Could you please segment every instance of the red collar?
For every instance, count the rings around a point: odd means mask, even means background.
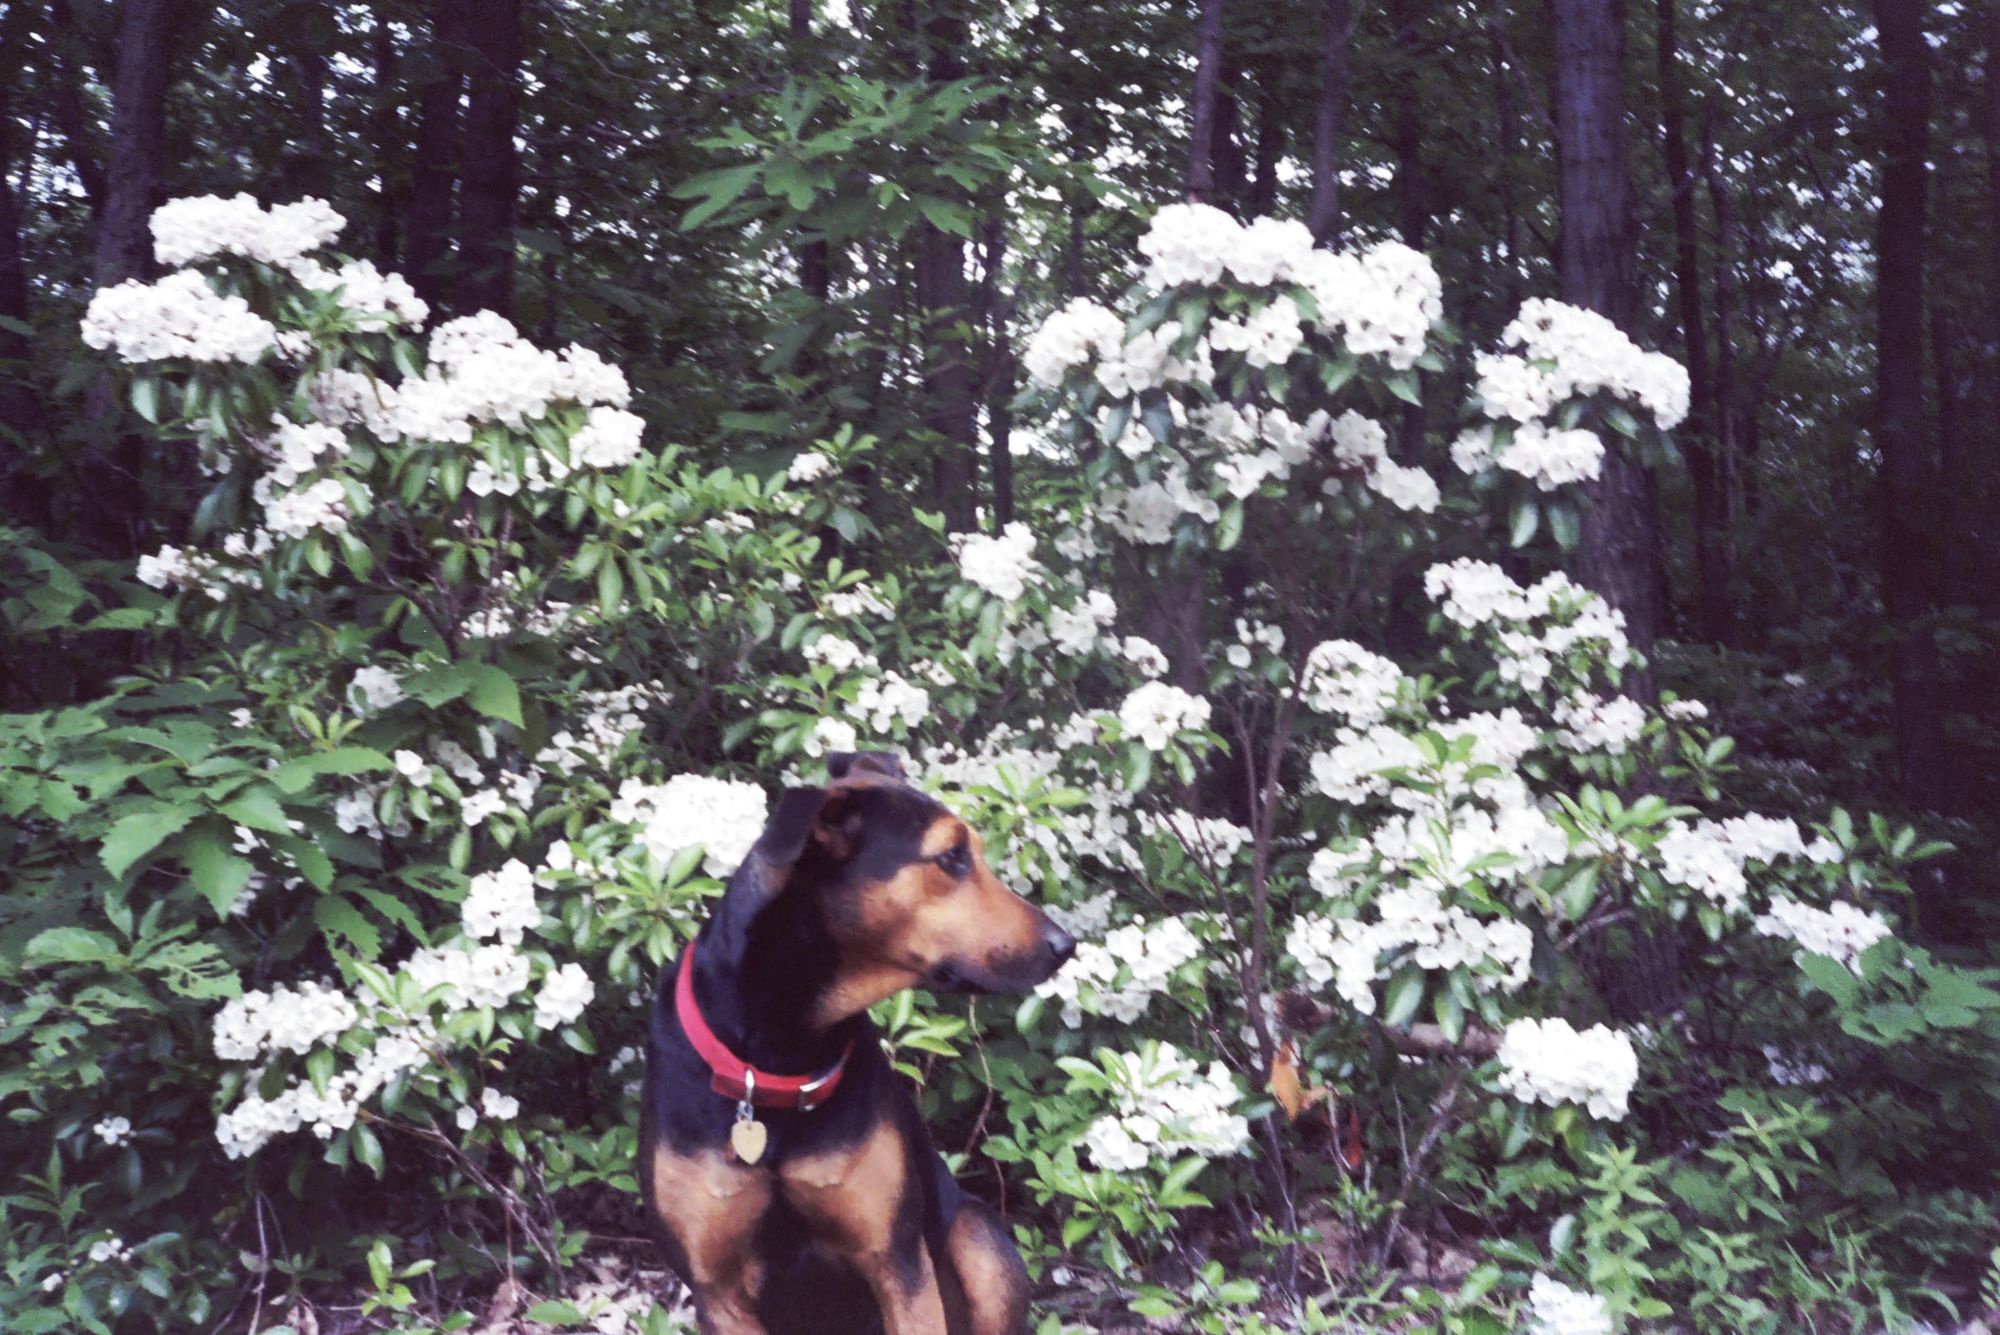
[[[852,1038],[834,1065],[822,1074],[804,1076],[772,1074],[751,1066],[731,1051],[714,1033],[700,1013],[693,990],[694,941],[690,940],[679,966],[676,987],[676,1016],[685,1034],[712,1073],[711,1089],[728,1098],[757,1106],[809,1111],[826,1103],[838,1088],[853,1047]]]

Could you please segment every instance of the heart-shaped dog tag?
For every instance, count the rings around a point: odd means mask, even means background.
[[[768,1142],[768,1129],[755,1119],[738,1121],[732,1125],[729,1142],[733,1156],[746,1165],[755,1165],[763,1156]]]

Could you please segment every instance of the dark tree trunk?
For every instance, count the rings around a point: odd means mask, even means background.
[[[827,239],[806,241],[800,248],[799,259],[802,287],[822,308],[829,302],[831,283],[831,258]],[[811,71],[812,0],[789,0],[789,33],[792,51],[792,72],[795,78],[802,78]]]
[[[1307,222],[1315,240],[1322,245],[1336,244],[1341,225],[1339,174],[1343,157],[1341,140],[1342,126],[1348,95],[1348,64],[1353,28],[1350,0],[1325,0],[1319,63],[1319,94],[1316,102],[1312,167],[1312,191]]]
[[[280,157],[276,183],[276,195],[284,201],[309,196],[325,199],[333,198],[333,161],[326,120],[327,49],[334,33],[333,19],[325,3],[295,6],[287,16],[290,51],[285,62],[295,83],[288,101],[296,111],[296,127]]]
[[[1063,257],[1064,263],[1064,288],[1066,295],[1073,298],[1086,295],[1088,290],[1084,254],[1086,210],[1088,206],[1088,196],[1079,192],[1071,198],[1068,210],[1068,225]]]
[[[395,33],[387,14],[377,9],[372,36],[372,53],[374,65],[373,105],[369,119],[378,181],[374,241],[377,262],[386,270],[399,265],[398,224],[407,192],[403,187],[403,165],[399,160],[403,141],[398,93],[400,59]]]
[[[1941,805],[1944,750],[1938,651],[1928,617],[1935,605],[1934,552],[1936,472],[1924,434],[1924,275],[1928,133],[1931,108],[1931,78],[1922,21],[1924,7],[1907,0],[1876,0],[1875,12],[1886,79],[1881,121],[1885,148],[1877,238],[1877,410],[1879,562],[1885,610],[1893,637],[1894,738],[1903,794],[1912,805],[1934,809]]]
[[[1260,81],[1254,170],[1245,214],[1253,217],[1270,215],[1275,211],[1278,191],[1277,167],[1284,151],[1286,134],[1275,91],[1268,80]]]
[[[14,118],[15,90],[24,73],[30,27],[40,16],[40,6],[16,2],[0,20],[0,318],[25,325],[31,315],[20,210],[13,183],[18,159],[25,159],[31,151],[16,151]],[[41,399],[31,379],[31,339],[13,326],[0,325],[0,519],[36,526],[47,526],[47,489],[26,473],[27,459],[44,421]]]
[[[94,215],[101,214],[105,195],[104,169],[105,153],[94,117],[84,98],[86,72],[77,50],[81,31],[68,0],[55,0],[51,7],[52,25],[46,37],[54,60],[54,112],[64,145],[66,159],[76,173]]]
[[[1988,0],[1986,8],[1986,61],[1983,73],[1983,103],[1981,119],[1986,169],[1986,233],[1989,247],[1987,265],[1989,285],[1984,301],[1993,321],[1987,333],[1993,357],[2000,358],[2000,0]],[[1981,605],[1990,613],[2000,611],[2000,552],[1981,549]],[[1981,499],[1982,522],[1989,533],[2000,533],[2000,485],[1988,477]],[[1992,416],[1987,426],[1988,440],[2000,440],[2000,393],[1990,394]],[[1987,371],[1990,378],[1998,368],[1989,361]]]
[[[1390,12],[1401,77],[1396,100],[1394,143],[1397,159],[1397,189],[1400,233],[1404,243],[1414,249],[1423,249],[1428,217],[1424,171],[1421,148],[1423,132],[1417,80],[1419,61],[1415,23],[1408,0],[1392,0]]]
[[[459,197],[459,257],[462,268],[457,305],[461,311],[491,310],[506,316],[512,314],[515,252],[514,228],[519,186],[519,167],[515,142],[520,98],[520,66],[524,49],[525,0],[483,0],[471,30],[471,50]]]
[[[972,346],[967,335],[969,286],[965,274],[965,239],[925,221],[916,231],[919,302],[924,323],[925,423],[935,435],[932,491],[951,531],[971,531],[975,526],[975,463],[978,447],[978,397]],[[934,83],[964,78],[968,23],[961,0],[928,0],[923,35],[928,48],[928,76]]]
[[[162,149],[173,46],[179,25],[187,21],[187,6],[176,0],[126,0],[120,22],[103,202],[99,215],[92,271],[95,287],[104,288],[146,273],[152,262],[149,217],[159,200]],[[91,503],[77,509],[79,524],[91,546],[104,556],[136,556],[143,540],[145,444],[139,437],[129,436],[109,442],[109,457],[97,466]],[[90,391],[88,406],[91,423],[100,430],[109,430],[120,416],[108,376]]]
[[[453,231],[454,193],[459,174],[463,132],[461,109],[465,80],[466,46],[473,17],[472,0],[434,0],[429,37],[423,57],[412,167],[412,181],[405,230],[405,275],[419,294],[436,309],[442,306],[451,287],[450,240]]]
[[[1686,455],[1694,494],[1694,540],[1698,581],[1697,624],[1700,636],[1711,643],[1726,643],[1731,628],[1728,596],[1729,564],[1725,533],[1726,513],[1724,483],[1717,456],[1715,399],[1709,371],[1708,334],[1704,323],[1695,199],[1696,183],[1687,148],[1680,62],[1677,47],[1677,0],[1657,0],[1657,62],[1660,87],[1663,153],[1671,196],[1675,235],[1675,276],[1684,355],[1691,385],[1691,411],[1678,439]]]
[[[1520,137],[1508,46],[1500,26],[1503,20],[1502,0],[1495,0],[1495,11],[1487,20],[1496,127],[1498,132],[1495,172],[1499,185],[1506,259],[1501,295],[1510,314],[1521,304],[1524,279],[1520,211],[1516,200],[1513,159]]]
[[[1192,100],[1190,154],[1184,187],[1189,199],[1213,203],[1217,185],[1217,153],[1220,129],[1224,18],[1226,0],[1201,0],[1197,37],[1197,66]]]
[[[1596,311],[1629,330],[1634,303],[1629,216],[1629,172],[1624,121],[1625,14],[1622,0],[1554,0],[1556,49],[1556,114],[1559,144],[1561,234],[1557,261],[1563,300]],[[1647,471],[1614,447],[1607,450],[1601,479],[1589,486],[1579,552],[1581,579],[1623,612],[1634,648],[1649,655],[1662,620],[1662,567],[1654,486]],[[1643,700],[1656,694],[1651,672],[1628,675],[1626,691]]]
[[[1241,61],[1231,61],[1226,55],[1222,71],[1214,145],[1215,177],[1212,203],[1229,211],[1240,213],[1246,193],[1246,157],[1243,144],[1242,103],[1238,91],[1244,81]]]
[[[984,394],[987,418],[991,501],[990,524],[996,534],[1014,518],[1013,465],[1011,449],[1012,405],[1018,379],[1018,365],[1008,327],[1015,303],[1012,297],[1001,290],[1000,281],[1006,253],[1007,221],[1003,196],[994,197],[982,226],[983,260],[980,302],[986,364]]]

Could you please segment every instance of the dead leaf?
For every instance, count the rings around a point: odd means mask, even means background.
[[[1307,1089],[1302,1085],[1298,1068],[1296,1049],[1291,1040],[1286,1039],[1280,1046],[1273,1060],[1266,1088],[1283,1108],[1289,1121],[1295,1121],[1303,1112],[1328,1096],[1328,1091],[1323,1087]]]

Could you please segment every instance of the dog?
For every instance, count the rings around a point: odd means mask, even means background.
[[[692,1289],[701,1330],[709,1335],[933,1335],[1018,1335],[1027,1329],[1028,1274],[997,1214],[959,1187],[935,1149],[912,1098],[886,1060],[867,1008],[907,988],[970,994],[1021,992],[1052,976],[1075,951],[1075,939],[994,878],[977,834],[943,806],[909,785],[896,757],[873,752],[829,755],[826,787],[787,789],[707,924],[659,980],[651,1013],[638,1168],[647,1207],[662,1228],[668,1264]]]

